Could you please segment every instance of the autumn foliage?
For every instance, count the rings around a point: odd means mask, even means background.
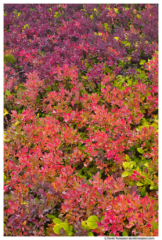
[[[153,4],[35,4],[4,4],[4,11],[4,236],[158,236],[158,6]]]

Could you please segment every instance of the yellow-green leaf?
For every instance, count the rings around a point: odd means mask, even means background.
[[[7,110],[5,108],[4,110],[4,116],[8,114],[9,114]]]
[[[146,60],[141,60],[140,63],[140,65],[144,65],[146,62]]]
[[[88,236],[93,236],[95,235],[91,232],[88,232]]]
[[[57,224],[53,227],[53,230],[58,236],[60,233],[61,228],[59,224]]]
[[[50,214],[49,214],[45,217],[53,219],[54,217],[55,219],[55,216]]]
[[[146,187],[144,185],[141,190],[141,196],[144,197],[146,196]]]
[[[60,227],[64,229],[66,232],[69,228],[68,223],[66,222],[61,222],[60,225]]]
[[[4,137],[4,142],[10,142],[12,140],[10,139],[5,139]]]
[[[119,13],[118,9],[116,8],[114,8],[115,13]]]
[[[96,226],[98,226],[96,222],[99,222],[99,220],[97,216],[96,216],[93,215],[89,217],[87,221],[87,223],[90,228],[90,229],[94,229],[98,227]]]
[[[55,224],[59,224],[63,222],[58,218],[53,218],[55,219],[52,219]]]
[[[126,230],[123,230],[122,236],[123,235],[124,236],[128,236],[128,234]]]
[[[142,183],[138,181],[136,184],[138,186],[143,186],[143,183]]]
[[[126,177],[130,175],[130,172],[126,171],[124,173],[123,171],[122,177]]]
[[[20,122],[21,121],[16,121],[14,125],[17,126]]]
[[[153,220],[153,228],[158,230],[158,226],[157,222],[154,222]]]
[[[89,230],[90,229],[87,223],[87,221],[82,221],[82,223],[81,223],[84,230]]]
[[[11,95],[10,91],[6,90],[5,94],[6,92],[6,96],[7,96]]]
[[[137,150],[140,154],[144,154],[144,150],[140,148],[137,148]]]

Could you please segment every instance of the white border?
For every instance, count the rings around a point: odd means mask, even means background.
[[[89,4],[102,4],[107,3],[111,4],[116,3],[125,4],[123,3],[132,4],[137,3],[141,4],[148,3],[148,4],[155,3],[159,4],[159,26],[160,26],[161,20],[161,16],[162,12],[160,1],[155,2],[151,0],[143,1],[142,2],[134,0],[133,2],[127,1],[122,2],[124,1],[119,0],[116,2],[111,2],[103,0],[101,2],[93,0],[94,1],[86,1],[88,0],[80,1],[72,1],[74,0],[68,1],[61,1],[49,0],[45,3],[46,2],[40,0],[28,1],[18,1],[5,0],[0,6],[1,6],[0,10],[1,22],[0,27],[1,25],[1,36],[4,36],[3,29],[3,12],[4,4],[30,4],[28,3],[37,4],[39,3],[44,4],[42,3],[48,4],[46,3],[61,4],[84,4],[82,3]],[[159,94],[159,233],[159,237],[155,237],[154,239],[162,239],[162,229],[160,228],[161,220],[161,206],[160,204],[162,204],[160,200],[161,198],[161,186],[160,182],[162,182],[161,180],[161,176],[160,172],[161,168],[161,161],[160,163],[161,157],[161,133],[160,120],[162,119],[161,114],[161,106],[160,108],[162,101],[162,95]],[[2,157],[3,155],[3,58],[3,37],[1,37],[1,64],[1,90],[2,92],[0,96],[1,100],[0,102],[1,102],[0,106],[2,115],[1,122],[1,126],[2,128],[0,141],[1,147]],[[0,176],[1,190],[1,195],[0,202],[2,209],[1,213],[3,213],[3,158],[1,159],[2,163],[2,168],[1,166],[2,171]],[[161,37],[160,27],[159,28],[159,93],[160,93],[161,88],[161,84],[162,78],[161,77],[160,56],[160,35]],[[1,221],[0,236],[3,237],[3,214],[1,214]],[[76,239],[89,239],[89,237],[68,237],[68,239],[71,240],[75,238]],[[144,239],[149,239],[149,237],[132,237],[134,239],[139,239],[137,238]],[[53,237],[56,239],[66,239],[67,237]],[[102,239],[103,240],[105,238],[103,237],[97,237],[98,240]],[[36,238],[34,237],[25,237],[26,240],[27,239]],[[24,237],[14,237],[14,239],[16,238],[23,239]],[[13,239],[12,237],[6,237],[9,239]],[[45,238],[43,237],[36,237],[38,238]],[[129,237],[126,239],[131,239],[131,237]],[[115,237],[112,239],[116,239]],[[109,239],[109,237],[106,238]]]

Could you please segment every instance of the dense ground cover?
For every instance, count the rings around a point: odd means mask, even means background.
[[[158,6],[153,4],[116,4],[60,4],[4,4],[4,11],[4,236],[11,236],[158,236],[158,231]]]

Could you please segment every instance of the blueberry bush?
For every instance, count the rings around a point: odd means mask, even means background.
[[[4,236],[158,236],[158,4],[4,4],[4,11]]]

